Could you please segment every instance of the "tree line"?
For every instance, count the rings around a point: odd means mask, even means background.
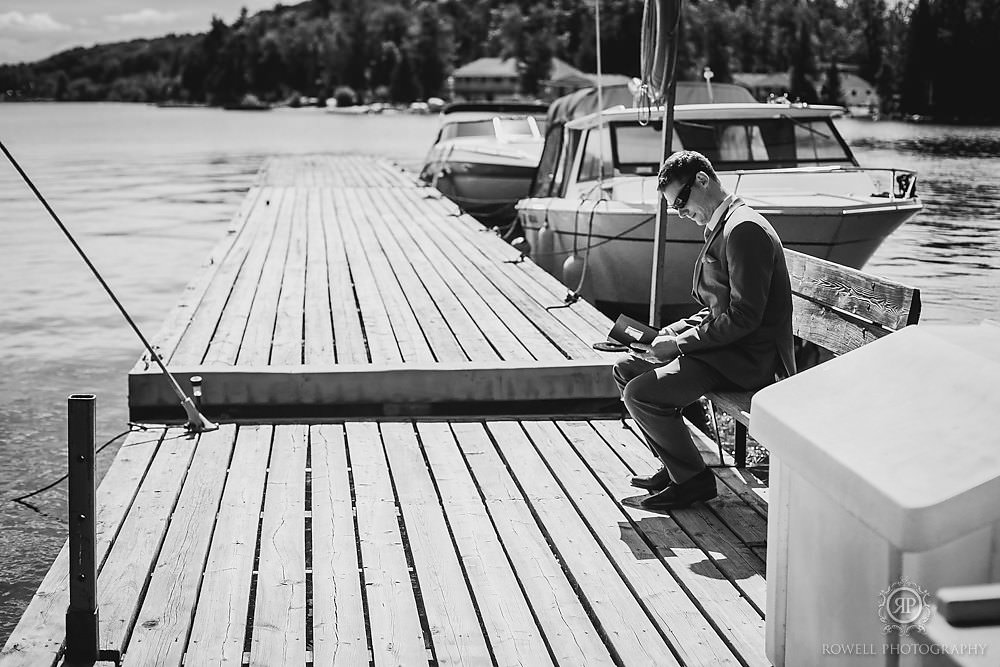
[[[267,103],[335,96],[343,102],[380,100],[403,103],[432,96],[447,97],[447,77],[456,67],[483,56],[512,57],[520,62],[521,90],[528,96],[540,95],[554,55],[587,72],[597,70],[593,0],[309,0],[249,15],[245,9],[231,25],[215,16],[206,32],[72,49],[34,63],[0,66],[0,93],[8,98],[71,100],[171,101],[222,105],[236,103],[250,94]],[[731,82],[733,72],[789,72],[789,97],[809,102],[840,102],[839,72],[847,66],[875,85],[885,110],[949,120],[997,121],[1000,111],[989,107],[980,91],[998,77],[989,65],[1000,60],[1000,0],[684,0],[678,47],[678,77],[696,81],[709,66],[716,82]],[[638,73],[643,0],[600,0],[602,71],[633,75]]]

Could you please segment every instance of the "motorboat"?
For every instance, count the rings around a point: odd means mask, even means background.
[[[527,196],[538,165],[544,143],[545,119],[548,105],[517,102],[452,103],[442,109],[437,137],[427,155],[420,173],[420,179],[438,189],[462,209],[488,225],[504,225],[514,221],[516,201]]]
[[[710,158],[723,184],[770,220],[786,247],[854,268],[861,268],[888,235],[923,208],[916,194],[916,173],[905,169],[861,167],[833,121],[845,112],[842,107],[783,103],[756,103],[743,88],[715,84],[710,98],[703,85],[679,83],[674,111],[672,150],[695,149]],[[645,318],[648,313],[658,197],[657,176],[662,151],[663,108],[630,108],[620,105],[572,119],[572,104],[595,106],[593,91],[553,103],[549,119],[550,131],[530,197],[518,202],[517,213],[531,259],[607,313],[625,313]],[[666,267],[661,288],[664,318],[680,316],[695,309],[690,295],[693,266],[703,242],[703,230],[669,208],[666,229]],[[604,100],[629,99],[631,92],[605,92]]]

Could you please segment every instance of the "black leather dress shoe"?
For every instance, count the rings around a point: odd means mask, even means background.
[[[664,510],[685,508],[696,502],[709,500],[717,496],[716,482],[715,477],[711,470],[707,468],[690,479],[680,484],[672,484],[664,489],[643,499],[639,504],[644,508],[658,510]]]
[[[664,467],[653,474],[648,476],[633,476],[630,484],[634,487],[645,489],[656,492],[664,490],[673,483],[666,468]]]

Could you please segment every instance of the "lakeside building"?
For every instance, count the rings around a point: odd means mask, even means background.
[[[850,70],[851,65],[842,65],[839,70],[842,96],[842,103],[852,115],[869,115],[872,108],[876,109],[880,108],[881,100],[873,85]],[[733,82],[748,89],[755,98],[765,102],[770,96],[779,97],[787,93],[790,87],[790,74],[786,72],[762,73],[748,73],[738,72],[733,74]],[[822,88],[826,79],[825,74],[813,83],[818,95]]]
[[[491,101],[524,97],[520,84],[520,62],[513,58],[483,57],[455,69],[449,82],[453,100],[480,100]],[[542,97],[550,100],[578,89],[597,85],[597,74],[586,73],[558,58],[553,57],[547,78],[540,81]],[[619,74],[603,74],[600,81],[606,86],[625,84],[630,77]]]
[[[452,98],[458,100],[483,100],[492,101],[499,98],[516,97],[520,91],[518,60],[511,58],[504,59],[493,57],[483,57],[458,68],[451,74]]]

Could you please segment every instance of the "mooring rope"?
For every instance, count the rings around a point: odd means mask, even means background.
[[[10,499],[10,501],[24,505],[36,510],[38,509],[23,501],[34,496],[42,493],[51,489],[69,477],[69,472],[48,484],[29,493],[16,497]],[[130,428],[116,435],[96,449],[95,454],[99,453],[113,443],[128,434],[136,430],[145,430],[145,428],[137,428],[130,423]]]
[[[603,239],[595,243],[590,243],[581,249],[586,250],[597,247],[621,238],[645,224],[655,219],[655,215],[651,215],[642,219],[638,222],[626,229],[612,236]],[[578,252],[575,250],[568,250],[564,251],[555,251],[544,253],[532,253],[532,257],[541,257],[552,258],[569,255]],[[589,234],[587,238],[592,238]]]
[[[49,514],[38,507],[28,502],[27,499],[50,490],[69,477],[69,472],[46,485],[31,492],[9,499],[10,501],[21,505],[45,517],[54,519],[64,524],[68,522],[62,517]],[[131,433],[148,431],[161,428],[165,431],[171,427],[167,425],[147,425],[129,422],[129,429],[116,435],[98,447],[95,451],[95,455],[99,453],[118,440]],[[132,443],[128,446],[134,446],[156,442],[163,442],[173,438],[167,438],[164,434],[154,440],[143,440]],[[173,437],[191,437],[189,433],[185,432]]]

